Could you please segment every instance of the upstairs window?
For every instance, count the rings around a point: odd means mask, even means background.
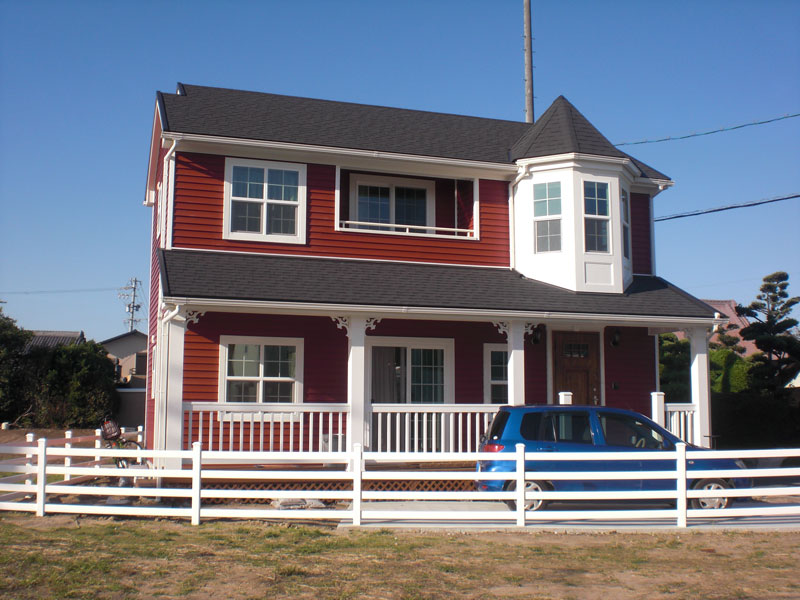
[[[561,251],[561,182],[534,183],[534,207],[535,253]]]
[[[629,203],[628,192],[622,188],[620,190],[620,199],[622,227],[623,257],[630,260],[630,222]]]
[[[348,226],[356,228],[390,232],[426,234],[435,232],[435,187],[432,181],[357,175],[353,175],[351,183],[350,204],[350,220]]]
[[[224,221],[224,237],[231,239],[291,243],[305,243],[306,165],[228,158],[226,163]]]
[[[604,182],[598,182],[584,181],[584,206],[585,252],[602,252],[607,253],[609,249],[609,184]]]

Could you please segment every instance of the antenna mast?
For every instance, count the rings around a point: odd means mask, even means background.
[[[526,122],[530,123],[534,123],[533,84],[532,45],[531,16],[531,9],[530,0],[524,0],[524,41],[525,63],[525,106]]]
[[[119,289],[119,298],[126,302],[126,311],[130,315],[122,322],[128,325],[128,331],[131,332],[135,329],[135,325],[143,320],[137,319],[135,314],[141,309],[141,305],[137,303],[137,293],[142,282],[134,277],[129,281],[128,285]]]

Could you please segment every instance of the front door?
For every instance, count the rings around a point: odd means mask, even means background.
[[[599,342],[599,333],[561,332],[556,331],[553,335],[554,369],[554,402],[558,404],[558,392],[573,392],[573,404],[588,404],[599,405],[601,401]]]

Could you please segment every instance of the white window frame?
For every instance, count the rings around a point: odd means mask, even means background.
[[[533,206],[533,214],[534,224],[533,231],[534,253],[541,254],[560,253],[563,249],[563,221],[562,223],[564,200],[563,194],[564,184],[560,179],[555,181],[540,181],[533,184],[534,195]],[[558,213],[549,214],[549,203],[550,199],[549,192],[545,200],[548,209],[546,215],[536,216],[535,185],[547,185],[559,182],[562,192],[559,197],[561,208]],[[559,250],[540,250],[538,241],[539,239],[537,230],[538,224],[546,221],[556,221],[560,223],[559,242]]]
[[[426,190],[426,222],[424,227],[435,227],[436,213],[435,181],[429,180],[382,176],[357,173],[350,173],[350,221],[361,222],[358,218],[358,186],[363,185],[389,188],[390,212],[390,223],[375,223],[375,227],[380,227],[380,229],[371,229],[366,225],[353,225],[352,228],[372,233],[416,233],[430,234],[430,231],[426,229],[422,232],[418,231],[421,226],[408,225],[396,223],[395,187],[421,188]]]
[[[411,367],[410,354],[410,349],[439,349],[444,351],[444,381],[443,404],[455,404],[454,385],[454,338],[429,338],[407,337],[377,336],[366,336],[365,345],[365,386],[366,394],[369,399],[369,404],[372,405],[372,357],[373,347],[405,347],[409,357],[407,361],[406,394],[407,402],[402,405],[411,405],[411,376],[410,371]],[[414,406],[427,406],[424,404],[414,404]]]
[[[614,188],[611,182],[603,178],[595,177],[587,177],[581,181],[580,188],[580,200],[581,211],[583,215],[583,245],[584,253],[591,254],[600,254],[607,255],[612,254],[612,227],[611,222],[613,201],[612,200]],[[607,185],[608,195],[606,200],[608,214],[604,215],[590,214],[586,212],[584,184],[588,182],[597,184],[600,183]],[[606,242],[607,250],[589,250],[586,243],[587,227],[586,227],[588,220],[602,221],[606,221],[607,238]]]
[[[223,226],[223,239],[298,244],[306,243],[307,165],[300,163],[293,163],[226,157],[225,165]],[[234,167],[249,167],[265,169],[264,198],[260,201],[262,205],[261,226],[261,233],[231,231],[232,211],[232,176]],[[296,205],[293,202],[267,200],[267,179],[268,169],[296,171],[298,175],[298,197],[296,217],[296,230],[294,235],[284,234],[266,234],[267,208],[269,204]],[[259,200],[250,200],[255,203]]]
[[[289,404],[303,404],[303,398],[304,338],[272,337],[230,336],[224,335],[220,337],[219,363],[218,402],[224,405],[249,406],[247,407],[268,405],[279,406],[285,406]],[[230,344],[239,344],[260,345],[262,349],[260,360],[260,374],[258,378],[258,398],[256,402],[236,403],[227,401],[227,383],[228,349]],[[289,378],[271,378],[263,376],[263,346],[295,346],[295,377],[290,380],[294,382],[293,391],[293,398],[291,403],[282,402],[278,403],[271,403],[263,402],[263,383],[267,381],[289,381]]]
[[[504,384],[508,387],[508,378],[504,381],[497,381],[492,379],[491,374],[491,358],[492,352],[505,351],[508,357],[509,352],[509,348],[507,344],[491,344],[485,343],[484,346],[483,360],[484,368],[484,404],[492,404],[491,388],[493,384]]]
[[[630,220],[630,214],[631,208],[629,191],[620,185],[620,210],[621,232],[621,237],[622,247],[621,245],[622,258],[627,262],[632,261],[632,246]]]

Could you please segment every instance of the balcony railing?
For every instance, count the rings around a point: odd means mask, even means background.
[[[396,234],[452,237],[475,238],[475,229],[439,227],[435,226],[415,225],[361,221],[343,220],[339,222],[340,229],[350,229],[362,231],[390,233]]]

